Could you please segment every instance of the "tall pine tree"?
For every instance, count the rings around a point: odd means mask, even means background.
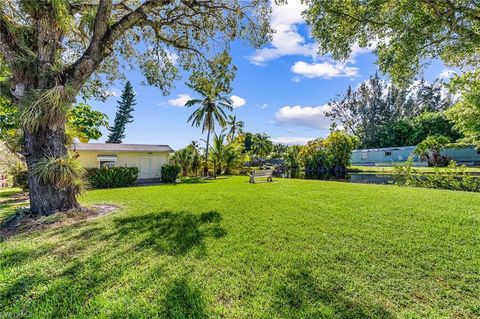
[[[121,100],[117,101],[118,105],[116,114],[113,126],[109,128],[110,133],[106,142],[107,143],[115,143],[120,144],[125,137],[125,130],[126,124],[133,122],[133,117],[131,114],[134,109],[133,107],[136,105],[135,96],[132,85],[131,85],[130,81],[127,81],[121,95]]]

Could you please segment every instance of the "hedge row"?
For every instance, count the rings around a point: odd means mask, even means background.
[[[86,180],[87,180],[90,187],[95,188],[107,188],[126,187],[134,185],[138,177],[139,169],[136,167],[103,167],[99,168],[87,168]]]

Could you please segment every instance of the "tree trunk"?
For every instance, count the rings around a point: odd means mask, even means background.
[[[210,131],[210,127],[207,132],[206,149],[205,161],[204,170],[204,177],[208,177],[208,159],[209,145]]]
[[[26,154],[26,159],[28,170],[30,206],[31,212],[37,215],[48,215],[57,211],[65,211],[79,206],[73,189],[58,188],[51,183],[45,183],[36,176],[33,171],[36,163],[44,157],[58,158],[67,155],[65,128],[65,123],[62,124],[53,129],[49,128],[41,128],[37,131],[32,133],[25,129],[24,135]]]

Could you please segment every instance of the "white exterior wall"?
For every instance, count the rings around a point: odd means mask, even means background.
[[[169,161],[169,152],[134,152],[88,151],[78,150],[76,151],[79,155],[78,159],[85,168],[99,167],[100,165],[99,161],[97,161],[97,156],[115,155],[118,159],[115,163],[115,167],[130,167],[134,166],[139,168],[139,178],[157,178],[161,177],[161,167]]]

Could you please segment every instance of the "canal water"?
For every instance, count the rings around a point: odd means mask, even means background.
[[[328,173],[326,172],[308,172],[300,170],[290,170],[286,172],[278,175],[277,177],[284,178],[314,179],[319,180],[324,180],[337,181],[357,183],[378,184],[395,184],[395,179],[394,174],[374,173],[341,172]]]

